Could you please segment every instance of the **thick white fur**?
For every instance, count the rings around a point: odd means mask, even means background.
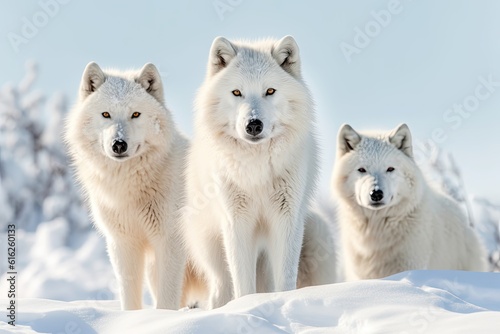
[[[428,184],[413,159],[411,133],[404,123],[390,133],[359,134],[348,125],[341,126],[338,137],[337,160],[332,179],[333,192],[339,197],[340,222],[346,278],[350,280],[382,277],[403,271],[420,269],[465,270],[482,271],[486,269],[484,250],[475,233],[468,225],[467,218],[457,203],[446,195],[436,190]],[[378,188],[384,192],[384,198],[377,204],[371,199],[370,192]],[[364,168],[366,172],[359,172],[359,168]],[[395,168],[392,172],[388,171],[389,167]]]
[[[336,245],[332,228],[332,218],[328,216],[318,207],[313,207],[307,212],[306,222],[300,258],[297,285],[298,288],[310,286],[334,283],[338,281],[338,275],[337,270],[338,266]]]
[[[211,48],[206,79],[198,93],[196,101],[195,133],[188,159],[187,176],[187,204],[184,214],[186,242],[196,267],[208,280],[209,290],[208,308],[220,307],[235,298],[258,291],[281,291],[295,289],[306,214],[317,176],[317,151],[313,125],[314,121],[313,103],[309,92],[302,79],[298,47],[292,37],[288,36],[278,41],[268,40],[253,43],[231,42],[221,37],[215,39]],[[263,131],[258,141],[253,141],[245,134],[245,125],[253,117],[263,121]],[[274,88],[277,92],[266,97],[267,88]],[[233,96],[233,90],[240,90],[241,96]]]
[[[76,170],[77,178],[82,184],[90,205],[93,218],[98,229],[105,235],[109,254],[119,286],[122,309],[138,309],[142,307],[142,290],[144,271],[146,271],[151,292],[158,308],[178,309],[179,305],[185,259],[179,229],[179,210],[183,200],[183,171],[188,142],[176,129],[169,111],[164,107],[162,84],[159,74],[153,64],[146,64],[139,72],[103,72],[96,63],[89,63],[86,68],[81,81],[80,98],[67,120],[65,139]],[[128,143],[127,157],[118,158],[111,148],[115,139],[122,139]],[[130,116],[135,112],[142,113],[137,119]],[[102,112],[109,112],[110,118],[103,118]]]
[[[337,282],[339,278],[337,259],[337,253],[336,245],[332,228],[332,217],[327,216],[324,212],[317,207],[313,207],[307,214],[301,251],[297,281],[297,288],[301,288],[309,286],[328,284]],[[183,295],[181,306],[187,306],[191,307],[195,306],[206,308],[209,295],[207,283],[207,277],[201,272],[192,267],[192,263],[189,263],[186,270],[184,284]],[[268,275],[265,261],[260,261],[257,270],[257,292],[268,292],[266,282]]]

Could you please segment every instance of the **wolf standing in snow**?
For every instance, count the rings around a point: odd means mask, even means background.
[[[428,185],[413,158],[411,133],[404,123],[390,133],[366,134],[359,134],[348,125],[341,126],[338,137],[337,160],[333,175],[332,186],[340,201],[340,223],[346,275],[347,280],[378,278],[407,270],[428,269],[484,271],[486,263],[483,248],[473,230],[468,225],[466,217],[456,202]]]
[[[162,81],[154,64],[147,64],[138,72],[103,72],[96,63],[89,63],[86,68],[81,81],[79,101],[68,117],[66,131],[66,140],[78,177],[86,193],[96,225],[105,235],[109,254],[119,286],[122,309],[139,309],[142,305],[142,289],[144,272],[146,268],[150,289],[158,308],[178,309],[179,305],[185,259],[179,236],[178,211],[183,199],[183,171],[188,142],[176,129],[169,111],[164,106]]]
[[[317,175],[317,152],[313,124],[314,120],[313,105],[309,92],[302,79],[298,46],[292,37],[288,36],[278,41],[267,40],[255,43],[233,43],[222,37],[215,38],[211,48],[206,79],[198,94],[196,101],[195,134],[188,159],[187,178],[187,203],[184,214],[186,241],[196,267],[207,278],[209,286],[209,308],[222,306],[232,299],[259,291],[280,291],[296,289],[299,259],[304,231],[304,223]]]

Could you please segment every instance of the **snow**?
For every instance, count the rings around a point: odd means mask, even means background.
[[[253,120],[258,119],[258,114],[257,110],[253,109],[251,111],[251,116],[250,120]]]
[[[411,271],[398,274],[385,279],[334,284],[279,293],[249,295],[233,301],[221,308],[209,311],[184,309],[179,311],[148,309],[136,311],[120,311],[118,301],[83,301],[67,302],[39,299],[20,299],[16,330],[22,330],[26,333],[219,333],[448,333],[495,333],[500,327],[500,273],[479,273],[452,271]],[[1,324],[0,329],[11,330],[7,325]]]
[[[122,123],[118,123],[117,137],[116,140],[119,141],[123,141],[124,137],[124,132]]]

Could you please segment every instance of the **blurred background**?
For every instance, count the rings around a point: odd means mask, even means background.
[[[500,2],[493,0],[476,1],[380,0],[367,2],[323,1],[204,0],[192,1],[116,1],[41,0],[3,3],[0,13],[0,108],[0,218],[1,244],[5,246],[7,224],[15,223],[17,228],[21,297],[65,299],[115,299],[116,288],[103,240],[93,229],[73,176],[60,137],[65,116],[75,101],[82,72],[88,62],[95,61],[101,66],[123,69],[138,68],[150,61],[157,65],[163,78],[167,104],[181,130],[192,136],[192,101],[204,77],[209,48],[213,39],[220,34],[230,39],[294,36],[300,46],[304,77],[316,101],[317,125],[321,147],[321,177],[317,196],[325,203],[329,197],[329,179],[334,160],[337,130],[342,123],[349,123],[356,129],[391,129],[403,121],[409,125],[415,139],[416,160],[434,181],[462,204],[489,248],[492,270],[498,261],[500,206],[500,189],[497,173],[500,169],[500,146],[497,135],[500,118]],[[5,271],[7,261],[1,261],[0,268]]]

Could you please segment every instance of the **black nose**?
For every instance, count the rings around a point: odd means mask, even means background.
[[[121,154],[127,151],[127,148],[128,146],[126,142],[122,140],[117,140],[113,142],[112,148],[113,152],[117,154]]]
[[[253,119],[249,121],[246,127],[246,130],[247,134],[254,136],[256,136],[260,134],[263,130],[263,122],[258,119]]]
[[[370,194],[370,198],[371,196],[372,201],[377,202],[381,201],[383,199],[384,195],[382,190],[378,189],[379,190],[373,190]]]

